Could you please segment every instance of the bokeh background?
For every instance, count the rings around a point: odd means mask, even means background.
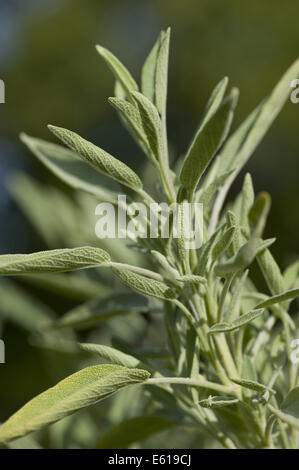
[[[6,103],[0,106],[0,253],[30,252],[45,248],[44,243],[24,216],[7,189],[13,175],[23,170],[41,183],[65,188],[34,159],[19,141],[19,132],[24,131],[30,135],[53,140],[46,127],[48,123],[68,128],[78,132],[128,163],[138,171],[142,168],[144,158],[129,136],[122,128],[114,111],[107,102],[107,97],[114,93],[112,76],[96,52],[94,45],[99,43],[113,51],[127,66],[135,78],[139,79],[142,63],[161,29],[171,26],[172,30],[169,87],[168,124],[173,162],[184,152],[196,128],[200,115],[214,85],[225,75],[229,76],[231,84],[240,88],[241,94],[235,120],[235,126],[268,94],[285,70],[299,55],[298,27],[299,3],[293,0],[271,0],[253,0],[246,2],[234,0],[189,0],[184,2],[175,0],[84,0],[0,0],[0,77],[6,83]],[[245,170],[253,174],[256,191],[265,190],[271,193],[273,202],[266,235],[279,238],[273,248],[273,253],[283,268],[298,255],[299,158],[298,121],[299,106],[289,102],[233,187],[235,195],[239,190]],[[51,378],[33,348],[28,347],[25,331],[9,324],[4,331],[7,348],[7,365],[0,365],[0,422],[27,399],[51,384]],[[69,306],[46,293],[38,294],[45,303],[51,302],[54,309],[64,311]]]

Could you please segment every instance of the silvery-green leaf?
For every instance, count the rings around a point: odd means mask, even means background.
[[[170,300],[175,298],[175,294],[168,285],[160,281],[154,280],[125,269],[121,268],[112,267],[113,272],[124,284],[141,293],[150,296],[166,300]]]
[[[266,308],[277,303],[279,303],[288,300],[293,299],[299,295],[299,288],[295,288],[295,289],[290,290],[278,295],[274,296],[271,297],[255,306],[255,308]]]
[[[199,405],[205,408],[220,408],[235,404],[239,402],[239,400],[235,398],[231,397],[219,396],[211,396],[206,399],[201,400],[199,401]]]
[[[161,116],[166,114],[167,91],[168,83],[168,69],[169,53],[170,33],[170,29],[169,27],[165,33],[161,37],[161,41],[159,49],[157,56],[157,61],[155,83],[155,103],[158,110]]]
[[[241,386],[257,392],[260,393],[266,392],[267,391],[271,391],[269,392],[274,393],[276,392],[272,389],[258,382],[252,380],[242,379],[236,379],[230,378],[231,381]]]
[[[97,173],[88,165],[80,159],[76,153],[62,146],[28,136],[22,133],[20,137],[22,141],[46,167],[65,183],[70,186],[76,189],[80,189],[92,194],[104,201],[113,201],[117,200],[117,194],[103,187],[99,183],[99,179]]]
[[[153,435],[170,429],[179,424],[178,422],[159,416],[141,416],[139,417],[129,418],[120,423],[115,426],[102,437],[96,448],[103,449],[117,449],[115,448],[125,449],[134,443],[138,443]]]
[[[53,387],[34,398],[4,423],[0,428],[0,442],[5,443],[18,438],[61,419],[66,416],[78,410],[94,404],[127,386],[144,382],[150,375],[147,371],[135,369],[131,369],[115,365],[100,365],[83,369],[63,380]]]
[[[142,296],[134,293],[117,293],[101,298],[94,299],[78,306],[74,308],[62,316],[52,327],[56,329],[69,328],[80,329],[88,329],[97,324],[119,315],[126,315],[132,313],[143,313],[151,311],[148,300]]]
[[[263,192],[259,194],[249,212],[248,218],[249,220],[249,224],[255,236],[261,237],[265,226],[268,214],[270,209],[271,201],[270,197],[268,193]]]
[[[120,112],[122,117],[126,122],[132,134],[135,139],[141,146],[147,155],[151,154],[150,146],[146,135],[144,131],[141,117],[137,107],[136,107],[126,100],[112,97],[108,100],[116,110]]]
[[[257,318],[262,314],[263,314],[264,310],[263,308],[259,309],[255,309],[241,316],[236,320],[232,322],[231,323],[227,322],[218,323],[212,326],[209,331],[209,334],[216,334],[228,332],[233,331],[240,328],[245,325],[246,325]]]
[[[227,88],[228,82],[228,77],[224,77],[216,86],[213,91],[206,106],[203,116],[201,120],[200,125],[197,131],[197,133],[201,131],[201,130],[205,125],[211,118],[219,108],[222,102]]]
[[[235,227],[235,234],[231,244],[229,248],[229,251],[231,255],[236,255],[241,248],[245,243],[247,241],[247,237],[245,238],[242,233],[241,227],[240,227],[238,219],[234,212],[228,210],[226,214],[226,219],[229,227]]]
[[[223,103],[218,110],[195,137],[189,149],[182,168],[180,176],[181,184],[192,191],[195,189],[202,175],[212,159],[223,143],[229,131],[233,117],[233,112],[237,102],[237,93],[233,92]]]
[[[243,227],[249,228],[248,215],[251,208],[254,203],[254,190],[252,181],[251,177],[249,173],[247,173],[244,179],[244,181],[242,189],[242,201],[241,208],[242,206],[241,214],[241,218],[240,222]]]
[[[143,129],[150,147],[155,157],[159,160],[161,157],[162,148],[161,137],[161,122],[160,117],[156,108],[145,96],[138,92],[133,92],[132,95],[137,104],[139,111],[142,123]]]
[[[159,36],[154,46],[150,52],[144,64],[142,69],[141,80],[141,85],[142,93],[154,104],[156,104],[156,82],[157,62],[159,51],[161,46],[161,42],[163,39],[165,33],[162,31]]]
[[[38,273],[63,272],[99,266],[108,266],[110,262],[110,257],[108,253],[98,248],[88,247],[79,247],[81,248],[67,249],[62,249],[38,252],[29,254],[0,255],[0,275],[13,275]]]
[[[138,368],[140,365],[140,360],[130,355],[109,346],[96,344],[84,343],[79,343],[79,348],[88,353],[93,354],[106,361],[126,367],[131,368]]]
[[[213,260],[216,260],[228,249],[234,238],[235,237],[236,227],[232,226],[232,227],[228,228],[222,235],[221,237],[215,245],[212,251],[212,256]]]
[[[238,174],[257,147],[279,113],[285,103],[289,100],[290,92],[290,82],[299,74],[299,61],[297,60],[285,73],[272,92],[250,115],[231,137],[227,142],[219,156],[210,171],[210,174],[218,174],[235,167],[235,170],[219,193],[217,203],[218,207],[221,207],[227,193],[232,183]],[[207,182],[210,182],[210,178],[207,178]]]
[[[115,158],[105,151],[84,139],[74,132],[58,127],[52,126],[48,126],[49,130],[68,146],[78,154],[83,160],[87,162],[97,170],[114,179],[120,183],[125,185],[133,189],[137,190],[142,188],[142,182],[136,173],[121,161]]]
[[[224,276],[230,273],[237,272],[244,269],[252,263],[254,259],[258,252],[259,247],[261,242],[259,238],[252,236],[246,244],[242,246],[238,252],[234,257],[223,263],[215,266],[215,270],[216,274],[220,276]]]
[[[285,291],[284,280],[280,270],[274,258],[267,248],[257,255],[257,260],[262,273],[269,289],[272,294],[275,295],[279,294]]]
[[[98,52],[105,61],[117,80],[120,82],[125,91],[129,94],[131,91],[138,90],[138,86],[128,70],[112,53],[103,47],[98,45],[96,48]]]
[[[243,289],[244,284],[248,275],[248,270],[246,270],[238,280],[235,286],[229,305],[227,311],[227,320],[231,320],[232,321],[239,316],[240,309],[241,297]]]

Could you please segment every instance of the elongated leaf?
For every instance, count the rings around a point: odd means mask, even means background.
[[[214,156],[223,143],[229,131],[233,117],[233,111],[236,105],[237,99],[237,93],[232,93],[232,94],[200,131],[196,136],[187,154],[181,171],[180,180],[183,186],[193,191],[196,187],[203,173]]]
[[[113,98],[109,98],[109,101],[116,110],[120,112],[122,117],[126,122],[129,127],[131,132],[135,139],[148,156],[151,152],[150,147],[147,136],[144,131],[141,117],[138,108],[136,107],[126,100],[112,97]]]
[[[268,193],[263,192],[259,194],[250,210],[248,218],[249,218],[249,223],[252,228],[253,233],[258,237],[261,237],[265,226],[271,203],[271,199]]]
[[[259,250],[261,243],[261,239],[254,236],[252,236],[247,243],[242,246],[236,255],[232,258],[221,264],[215,265],[215,270],[216,274],[220,276],[224,276],[230,273],[237,272],[248,267],[253,261]]]
[[[212,256],[213,260],[217,260],[229,247],[235,235],[236,227],[229,227],[231,228],[227,229],[215,245],[212,251]]]
[[[128,270],[121,268],[117,268],[113,267],[112,270],[117,277],[126,285],[143,294],[146,295],[166,300],[170,300],[175,298],[175,293],[171,290],[169,286],[163,282],[148,278],[144,276],[140,275]]]
[[[101,365],[86,368],[72,375],[58,383],[56,386],[39,395],[29,402],[0,427],[0,442],[5,443],[39,429],[64,417],[78,410],[94,404],[121,389],[127,386],[144,382],[150,375],[147,371],[134,369],[130,369],[115,365]]]
[[[157,62],[159,51],[161,46],[161,42],[164,36],[164,31],[162,31],[159,36],[154,46],[150,52],[144,64],[142,69],[141,80],[141,86],[142,92],[152,103],[156,105],[156,82]]]
[[[133,92],[132,95],[137,104],[140,113],[143,129],[150,147],[155,157],[159,160],[161,156],[162,149],[161,136],[161,121],[157,110],[153,104],[144,96],[142,94],[137,92]]]
[[[250,322],[257,318],[264,312],[263,308],[259,309],[256,309],[246,313],[238,318],[238,319],[231,323],[225,322],[216,324],[211,327],[209,331],[209,334],[216,334],[229,332],[241,328],[241,327],[246,325]]]
[[[108,253],[98,248],[88,247],[82,247],[80,248],[51,250],[28,254],[4,255],[0,256],[0,275],[13,275],[38,273],[61,272],[70,271],[98,266],[108,266],[110,261],[110,257]]]
[[[140,364],[140,360],[130,355],[109,346],[96,344],[84,343],[80,343],[79,348],[88,353],[93,354],[106,361],[126,367],[131,368],[137,368]]]
[[[97,173],[88,165],[80,159],[76,153],[62,146],[28,136],[25,134],[21,134],[20,137],[22,141],[46,167],[66,184],[74,188],[83,190],[98,197],[104,201],[113,201],[117,200],[117,194],[107,189],[100,186]]]
[[[102,149],[89,142],[73,132],[66,129],[53,126],[48,126],[49,130],[74,151],[85,161],[102,173],[131,188],[137,190],[142,188],[142,182],[135,172],[122,162],[118,160]]]
[[[115,426],[105,434],[96,447],[100,449],[114,449],[119,448],[123,449],[127,448],[134,443],[141,442],[145,439],[157,433],[171,428],[179,424],[176,421],[170,420],[163,417],[155,416],[140,416],[142,417],[130,418]]]
[[[169,54],[170,32],[170,28],[168,28],[166,32],[161,36],[161,42],[157,56],[157,62],[155,82],[155,100],[156,106],[161,116],[165,116],[166,112],[167,93],[168,81],[168,68]]]
[[[197,133],[201,131],[208,121],[212,118],[215,113],[219,108],[222,102],[227,88],[228,82],[228,77],[224,77],[216,86],[213,91],[205,109],[203,116],[201,120],[199,128],[197,132]]]
[[[298,296],[299,296],[299,288],[295,288],[295,289],[290,290],[278,295],[270,297],[270,298],[262,302],[255,306],[255,308],[266,308],[277,303],[279,303],[288,300],[293,299]]]
[[[131,91],[138,90],[138,86],[128,70],[126,68],[112,53],[100,45],[96,46],[97,51],[105,61],[117,80],[120,82],[125,91],[126,91],[128,95]]]
[[[149,311],[150,309],[148,300],[142,296],[134,293],[120,293],[107,296],[107,297],[95,299],[76,307],[61,317],[53,326],[56,329],[68,328],[83,329],[87,329],[97,324],[107,320],[115,316],[124,315],[132,313],[144,313]]]
[[[274,393],[276,392],[272,389],[258,382],[251,380],[240,379],[235,379],[231,378],[230,380],[238,385],[239,385],[248,389],[261,393],[268,391],[272,393]]]
[[[239,400],[235,398],[231,397],[219,396],[211,396],[206,399],[201,400],[199,401],[199,405],[205,408],[220,408],[235,404],[239,402]]]
[[[270,251],[267,248],[257,255],[257,260],[261,271],[263,275],[268,287],[270,291],[273,295],[277,295],[285,291],[284,280],[279,267],[276,262]]]
[[[249,173],[247,173],[244,179],[244,181],[242,189],[242,203],[241,218],[240,222],[243,227],[249,228],[248,214],[254,202],[254,192],[253,185],[251,177]]]

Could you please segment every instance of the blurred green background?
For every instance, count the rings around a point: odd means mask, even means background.
[[[140,172],[145,159],[120,124],[114,111],[107,102],[107,97],[113,95],[113,78],[93,47],[98,43],[110,49],[126,64],[135,78],[139,79],[142,64],[160,30],[168,26],[172,27],[168,112],[168,124],[173,162],[184,152],[196,128],[200,115],[212,89],[224,75],[228,75],[231,84],[240,88],[240,100],[235,119],[235,127],[268,94],[285,70],[299,56],[298,39],[299,3],[293,0],[282,0],[241,2],[237,0],[191,0],[185,2],[174,0],[124,0],[112,2],[105,0],[0,0],[0,77],[6,83],[6,103],[0,106],[0,247],[1,253],[35,251],[46,247],[13,201],[6,188],[7,182],[14,172],[22,170],[42,183],[63,187],[53,176],[48,173],[20,143],[18,136],[21,131],[46,139],[53,139],[45,127],[48,123],[72,129],[101,146]],[[299,107],[289,102],[233,187],[234,194],[239,191],[244,172],[249,170],[253,175],[256,191],[265,190],[271,193],[273,201],[266,237],[278,237],[272,251],[283,268],[298,255],[299,160],[298,119]],[[40,357],[27,343],[25,332],[9,324],[5,329],[7,364],[0,366],[0,422],[26,400],[53,383]],[[62,313],[70,305],[54,299],[48,294],[39,294],[44,302]]]

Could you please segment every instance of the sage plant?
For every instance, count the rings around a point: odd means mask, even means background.
[[[183,229],[179,237],[174,237],[172,217],[169,237],[140,237],[128,242],[126,263],[116,257],[124,248],[123,240],[109,253],[107,241],[93,240],[91,246],[75,246],[77,225],[68,222],[70,248],[57,249],[57,240],[43,214],[36,219],[53,249],[29,254],[0,255],[0,275],[5,276],[20,276],[59,288],[66,296],[73,287],[82,301],[76,308],[59,318],[48,317],[36,326],[35,336],[42,343],[59,344],[97,363],[83,368],[79,362],[74,373],[27,403],[0,426],[0,443],[8,447],[24,436],[47,426],[123,390],[139,390],[140,404],[137,417],[125,418],[110,435],[134,433],[129,445],[159,431],[182,426],[197,438],[194,447],[252,448],[297,448],[299,440],[299,394],[297,361],[291,344],[298,336],[298,315],[289,313],[291,301],[299,294],[299,265],[296,261],[283,274],[269,250],[275,239],[264,239],[263,234],[270,205],[270,196],[265,192],[255,195],[251,176],[246,174],[239,196],[226,204],[226,198],[232,184],[262,139],[290,95],[290,83],[299,76],[299,61],[290,67],[267,98],[258,105],[236,131],[229,136],[239,92],[234,87],[229,91],[226,77],[215,87],[203,113],[191,144],[173,170],[169,167],[166,108],[170,30],[162,32],[143,66],[140,87],[121,62],[105,48],[98,46],[97,50],[115,78],[115,96],[108,99],[124,125],[141,148],[159,182],[156,194],[149,194],[141,178],[123,162],[72,131],[51,125],[49,129],[64,145],[55,144],[21,134],[21,140],[46,167],[77,193],[89,193],[94,205],[105,201],[117,207],[117,194],[125,194],[130,202],[142,202],[147,206],[158,203],[176,204],[179,224],[184,228],[186,204],[195,207],[191,215],[192,222],[196,217],[197,203],[202,205],[202,246],[187,247],[187,236]],[[129,322],[133,313],[150,317],[158,315],[164,327],[157,329],[155,336],[168,334],[165,354],[141,354],[119,341],[118,347],[78,341],[78,327],[92,328],[113,316],[118,322],[125,311]],[[113,273],[119,293],[101,294],[101,286],[84,278],[55,274],[92,268],[98,273]],[[265,281],[265,293],[256,288],[252,265],[255,261]],[[44,207],[53,199],[44,196],[34,197],[33,186],[27,187],[35,203]],[[111,189],[106,189],[101,174],[117,183]],[[54,204],[57,215],[61,209],[66,218],[69,205]],[[82,204],[82,224],[86,214]],[[144,264],[135,265],[136,256]],[[157,217],[162,225],[162,215],[158,212]]]

